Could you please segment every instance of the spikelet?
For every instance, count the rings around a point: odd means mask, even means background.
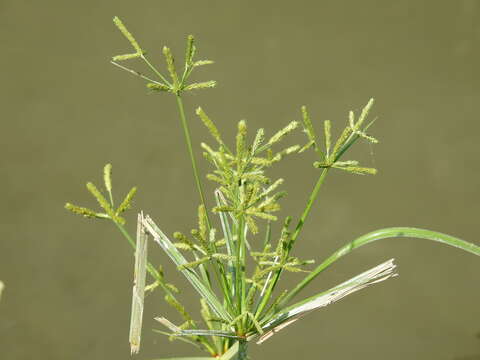
[[[189,262],[178,266],[178,270],[182,271],[183,270],[188,269],[192,269],[210,260],[210,257],[207,256],[199,259],[195,261]]]
[[[193,58],[196,51],[196,48],[194,44],[194,37],[193,35],[189,35],[187,38],[187,43],[185,57],[185,61],[186,67],[191,66],[193,62]]]
[[[324,128],[325,144],[326,158],[329,158],[330,154],[331,142],[331,124],[330,120],[325,120],[324,123]]]
[[[207,236],[208,227],[207,224],[207,216],[205,207],[202,203],[198,208],[198,224],[199,236],[202,238],[203,242],[206,242]]]
[[[355,125],[355,129],[353,130],[358,130],[364,122],[366,119],[368,115],[370,110],[372,107],[374,103],[374,99],[372,98],[371,98],[364,108],[363,108],[358,120],[356,124]]]
[[[102,219],[108,218],[108,215],[104,214],[100,214],[90,209],[82,207],[80,207],[70,203],[66,203],[65,206],[66,209],[72,211],[72,212],[83,216],[89,218],[104,218]]]
[[[117,27],[127,39],[135,50],[136,50],[137,54],[141,55],[145,53],[143,51],[133,36],[127,29],[123,23],[119,18],[115,16],[113,19],[114,23]]]
[[[178,313],[182,315],[183,318],[187,321],[192,321],[192,319],[188,312],[186,310],[184,306],[177,300],[173,297],[171,295],[167,294],[164,299],[171,306],[176,309]]]
[[[335,158],[338,154],[342,147],[348,139],[351,134],[353,130],[349,127],[346,127],[343,131],[341,135],[338,139],[334,147],[331,156],[333,161]]]
[[[199,60],[193,63],[193,67],[203,66],[205,65],[209,65],[214,63],[214,61],[210,60]]]
[[[187,237],[182,233],[177,231],[173,234],[174,238],[178,240],[182,244],[183,244],[185,249],[192,250],[195,248],[194,243]]]
[[[129,54],[117,55],[113,57],[112,56],[112,61],[118,61],[116,62],[123,61],[124,61],[132,59],[141,57],[143,55],[140,53],[131,53],[133,54]]]
[[[106,164],[104,167],[104,182],[105,188],[109,194],[110,202],[112,206],[114,206],[113,202],[112,187],[112,181],[111,177],[112,171],[112,165],[110,164]]]
[[[298,152],[303,152],[312,146],[313,146],[316,151],[317,149],[317,142],[316,137],[312,123],[308,113],[307,110],[306,106],[302,106],[301,108],[304,131],[307,135],[308,140],[309,140],[305,146]]]
[[[262,128],[260,128],[257,132],[253,143],[251,152],[253,156],[264,140],[264,129]]]
[[[99,204],[105,211],[110,218],[116,222],[122,224],[126,223],[124,219],[116,215],[111,206],[105,198],[92,182],[88,182],[86,186],[89,191],[96,199]]]
[[[274,191],[276,188],[282,184],[283,184],[284,180],[284,179],[281,178],[275,181],[275,182],[262,192],[262,194],[258,197],[261,198],[262,198],[267,195]]]
[[[104,182],[106,190],[110,193],[111,193],[112,189],[112,182],[111,178],[112,170],[112,165],[109,163],[104,166]]]
[[[168,86],[164,84],[156,83],[147,83],[146,85],[148,89],[155,91],[167,91],[167,92],[171,90],[172,89]]]
[[[242,120],[238,122],[238,130],[236,140],[237,161],[240,161],[243,157],[244,152],[246,149],[246,142],[247,128],[245,120]]]
[[[136,187],[132,187],[118,208],[116,212],[118,214],[120,214],[127,210],[131,208],[132,201],[137,191],[137,189]]]
[[[216,86],[216,81],[211,80],[211,81],[202,82],[198,83],[193,83],[188,85],[183,88],[185,91],[201,89],[212,88]]]
[[[179,84],[179,80],[176,71],[174,63],[174,59],[172,54],[170,48],[169,48],[165,46],[163,48],[163,53],[165,57],[168,71],[172,79],[175,89],[178,90]]]
[[[286,135],[298,127],[298,122],[296,121],[292,121],[292,122],[272,136],[268,141],[268,145],[272,145],[278,142]]]
[[[345,171],[361,175],[370,174],[370,175],[374,175],[377,173],[377,169],[373,168],[363,167],[349,166],[345,166],[347,167],[339,167],[339,169],[345,170]]]
[[[220,134],[217,128],[213,122],[207,115],[200,106],[196,110],[196,114],[198,115],[205,126],[209,131],[212,136],[219,144],[223,144]],[[213,153],[213,151],[206,145],[202,143],[202,145],[201,146],[211,153]]]
[[[258,233],[258,227],[255,222],[251,216],[246,216],[246,223],[248,227],[252,234],[254,234],[254,235]]]

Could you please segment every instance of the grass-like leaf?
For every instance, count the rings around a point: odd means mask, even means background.
[[[231,316],[219,301],[213,291],[207,287],[194,270],[186,268],[183,268],[181,271],[187,279],[197,291],[207,302],[217,316],[227,321],[231,321],[232,317]],[[188,262],[182,254],[178,251],[174,245],[162,231],[158,227],[148,215],[144,219],[143,223],[148,231],[165,252],[180,269]]]
[[[449,235],[434,231],[408,227],[394,227],[377,230],[369,233],[362,236],[343,246],[335,252],[318,266],[309,274],[293,289],[289,292],[282,302],[282,304],[286,304],[291,299],[314,279],[324,270],[340,258],[348,254],[357,248],[372,242],[379,240],[391,238],[416,238],[430,240],[438,242],[461,249],[478,256],[480,255],[480,247],[474,244]]]
[[[138,353],[140,346],[144,301],[147,265],[147,243],[148,237],[145,231],[143,223],[143,213],[138,214],[136,247],[135,254],[135,262],[134,281],[132,301],[131,319],[129,339],[132,354]]]
[[[310,312],[333,303],[352,293],[362,289],[368,286],[385,280],[395,275],[394,271],[396,267],[393,263],[393,259],[390,260],[375,267],[329,290],[311,297],[293,305],[281,311],[270,320],[262,328],[268,331],[257,340],[257,345],[263,342],[284,328]]]

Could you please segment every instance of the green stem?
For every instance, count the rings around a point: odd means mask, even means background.
[[[245,310],[245,303],[244,305],[245,297],[245,244],[244,229],[245,225],[244,216],[241,214],[237,221],[237,249],[236,254],[237,258],[236,269],[236,281],[237,303],[238,315],[241,315]]]
[[[141,57],[145,62],[150,69],[166,84],[170,87],[172,86],[170,82],[152,65],[144,55],[141,56]]]
[[[292,247],[300,233],[304,225],[305,221],[309,214],[321,187],[322,186],[330,168],[325,168],[322,172],[309,198],[306,206],[298,222],[294,232],[291,239],[290,248]]]
[[[237,355],[236,360],[247,360],[248,356],[247,355],[247,349],[248,349],[246,340],[240,340],[239,342],[239,346]]]
[[[314,202],[318,195],[321,187],[328,173],[329,168],[325,168],[322,172],[307,202],[307,204],[297,224],[294,232],[292,236],[288,251],[289,252],[299,235],[310,212]],[[258,319],[268,302],[282,273],[281,267],[276,273],[274,278],[272,279],[264,297],[263,297],[261,302],[256,312],[256,318]]]
[[[196,185],[200,198],[202,204],[207,210],[206,203],[205,198],[203,190],[199,176],[195,158],[194,157],[191,139],[190,133],[188,125],[186,118],[182,99],[180,95],[176,93],[176,98],[177,104],[179,111],[182,125],[189,155],[190,157],[192,167]],[[208,228],[210,229],[211,225],[207,211],[206,216]]]
[[[176,100],[179,111],[180,117],[189,155],[190,158],[196,185],[200,197],[201,203],[207,210],[205,198],[201,182],[198,173],[196,162],[193,151],[191,138],[187,120],[186,119],[184,107],[182,99],[180,94],[176,94]],[[213,266],[214,272],[217,280],[221,287],[228,304],[230,308],[231,306],[230,292],[227,285],[226,275],[224,271],[219,272],[219,268],[223,265],[218,261],[219,266]],[[208,211],[205,212],[206,216],[207,226],[210,231],[211,228],[211,224],[209,216]]]

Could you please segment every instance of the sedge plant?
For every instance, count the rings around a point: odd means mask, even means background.
[[[211,60],[196,60],[197,48],[193,36],[188,36],[184,62],[179,66],[168,47],[163,48],[167,72],[162,72],[148,60],[147,54],[119,18],[115,17],[114,23],[132,46],[134,52],[113,57],[112,64],[146,81],[146,87],[154,92],[167,94],[175,98],[199,198],[197,220],[198,226],[189,233],[175,232],[168,237],[151,217],[141,212],[137,216],[137,231],[135,237],[127,231],[124,214],[131,206],[137,188],[133,187],[117,205],[114,201],[110,163],[103,168],[104,192],[89,181],[87,188],[102,209],[94,210],[67,203],[66,208],[85,217],[110,220],[134,248],[135,264],[130,333],[131,353],[137,353],[140,348],[145,293],[157,290],[162,291],[167,304],[177,310],[182,321],[176,324],[159,315],[156,319],[163,328],[157,332],[173,339],[183,340],[206,352],[209,356],[182,359],[247,359],[248,344],[264,342],[276,333],[311,311],[332,303],[353,292],[396,275],[396,266],[391,259],[332,288],[305,299],[297,299],[304,288],[310,285],[315,278],[339,259],[359,247],[375,241],[390,238],[415,238],[431,240],[455,247],[480,256],[480,247],[449,235],[429,230],[407,227],[384,228],[361,236],[343,246],[310,270],[313,260],[301,259],[294,255],[293,250],[328,174],[334,170],[361,175],[374,175],[378,170],[363,166],[357,161],[344,159],[351,147],[359,141],[379,142],[366,132],[373,122],[369,120],[374,100],[370,99],[359,114],[350,111],[344,128],[337,139],[332,138],[331,121],[323,121],[320,137],[314,127],[306,107],[301,107],[301,121],[292,121],[270,136],[264,129],[255,130],[252,144],[247,141],[247,122],[239,121],[235,140],[231,143],[223,138],[217,126],[202,108],[196,108],[196,115],[209,131],[216,146],[201,143],[203,154],[213,170],[205,177],[217,185],[212,197],[213,208],[208,206],[194,155],[189,125],[182,99],[186,92],[214,87],[215,81],[190,83],[190,76],[197,67],[213,64]],[[313,165],[320,172],[302,213],[295,217],[288,217],[279,220],[276,214],[280,207],[280,200],[287,194],[280,190],[284,179],[269,179],[268,170],[287,156],[301,153],[313,150],[317,158]],[[162,267],[153,265],[148,261],[149,241],[154,250],[161,248],[200,296],[200,315],[192,315],[181,302],[178,288],[166,280]],[[292,289],[279,292],[279,284],[284,272],[305,273],[304,278]],[[281,147],[282,140],[301,128],[306,136],[306,144]],[[146,75],[123,65],[128,60],[137,58],[143,61],[152,74]],[[274,231],[276,222],[281,222],[280,231]]]

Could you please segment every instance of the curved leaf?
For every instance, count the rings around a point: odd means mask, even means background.
[[[458,248],[476,255],[480,255],[480,247],[474,244],[449,235],[434,231],[423,229],[404,227],[393,227],[378,230],[368,233],[356,239],[340,248],[318,266],[310,273],[293,289],[289,292],[279,306],[285,305],[291,299],[315,278],[319,274],[337,260],[342,257],[348,254],[355,249],[362,246],[375,241],[390,238],[397,238],[404,237],[425,239],[435,241]]]

